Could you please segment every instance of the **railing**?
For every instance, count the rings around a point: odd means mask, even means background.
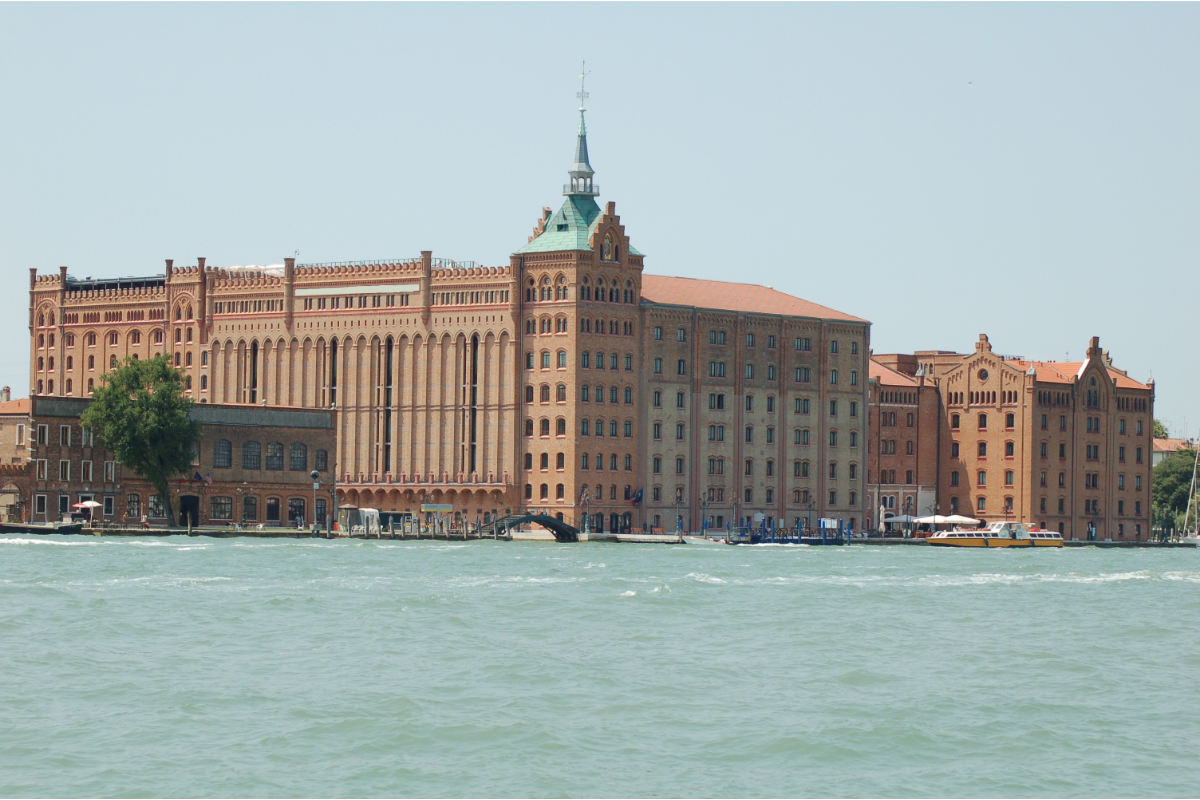
[[[314,263],[298,263],[295,267],[302,268],[340,268],[370,266],[386,266],[396,264],[420,263],[420,257],[413,258],[409,258],[365,260],[359,261],[326,262]]]
[[[446,258],[436,258],[431,260],[433,269],[472,269],[480,266],[474,261],[457,261]]]
[[[565,184],[563,188],[563,195],[575,194],[596,196],[600,194],[600,187],[594,184],[589,188],[585,188],[581,186],[574,188],[569,184]]]

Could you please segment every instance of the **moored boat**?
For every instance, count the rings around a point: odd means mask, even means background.
[[[996,522],[983,529],[940,531],[930,535],[927,539],[929,545],[947,547],[983,547],[994,548],[1017,547],[1063,547],[1062,536],[1056,532],[1027,528],[1023,522]]]

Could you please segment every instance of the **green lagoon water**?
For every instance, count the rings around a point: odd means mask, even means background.
[[[0,536],[0,796],[1031,796],[1194,796],[1200,789],[1200,552],[1189,550],[942,551],[927,548],[578,545],[175,538],[141,540]]]

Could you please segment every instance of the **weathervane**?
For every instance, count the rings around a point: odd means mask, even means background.
[[[584,101],[590,96],[585,90],[585,81],[590,72],[586,71],[586,61],[583,61],[580,75],[581,81],[581,89],[577,96],[580,100],[580,112],[584,111]]]

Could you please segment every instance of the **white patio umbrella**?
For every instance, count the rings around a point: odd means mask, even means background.
[[[93,500],[87,500],[75,504],[71,507],[78,508],[97,508],[101,507],[101,503]]]
[[[952,515],[945,518],[945,522],[949,524],[957,524],[976,525],[980,524],[980,520],[958,515]]]
[[[895,516],[889,517],[884,520],[884,524],[905,524],[911,522],[919,522],[920,520],[910,515],[897,515]]]
[[[950,518],[940,515],[932,515],[930,516],[920,517],[915,520],[918,524],[945,524],[949,522]]]

